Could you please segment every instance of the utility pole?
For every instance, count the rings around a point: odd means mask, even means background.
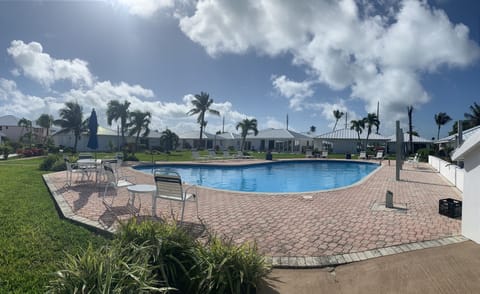
[[[288,114],[286,116],[286,130],[288,130],[289,121]]]

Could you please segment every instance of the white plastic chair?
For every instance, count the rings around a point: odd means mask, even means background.
[[[194,201],[196,204],[196,212],[198,218],[198,202],[196,192],[196,186],[191,186],[184,190],[183,189],[182,182],[181,178],[179,174],[171,171],[165,172],[158,170],[154,170],[154,178],[156,186],[156,191],[155,198],[153,202],[153,210],[156,216],[156,203],[157,199],[163,199],[173,201],[181,202],[181,217],[180,222],[183,223],[185,205],[187,201]],[[189,192],[193,189],[193,193]]]
[[[309,149],[305,151],[305,157],[308,158],[312,158],[313,156],[313,154],[312,150]]]
[[[104,166],[104,174],[106,178],[106,183],[102,199],[105,204],[106,205],[111,207],[113,204],[114,199],[117,194],[117,190],[120,188],[130,186],[135,184],[125,179],[123,179],[119,178],[112,167],[107,163]],[[115,194],[112,198],[110,204],[106,202],[105,198],[108,191],[108,189],[111,187],[115,189]]]
[[[198,151],[192,150],[192,156],[194,160],[205,160],[209,158],[202,156],[201,157]]]
[[[322,151],[321,156],[323,158],[328,158],[328,151]]]
[[[358,158],[361,159],[367,159],[366,151],[361,151]]]
[[[419,161],[419,155],[417,152],[414,156],[409,158],[407,162],[411,164],[412,164],[413,167],[418,167]]]
[[[75,163],[71,163],[68,159],[65,159],[67,180],[67,185],[70,186],[71,186],[73,174],[82,174],[82,178],[84,174],[84,171],[78,167],[79,166]]]

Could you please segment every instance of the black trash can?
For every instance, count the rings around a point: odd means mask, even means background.
[[[266,158],[264,159],[269,160],[273,160],[271,152],[267,152],[266,154]]]
[[[453,218],[457,218],[462,216],[462,201],[450,198],[445,198],[447,199],[440,199],[439,202],[439,214],[440,214]]]
[[[351,154],[350,153],[346,153],[345,158],[346,159],[351,159]]]

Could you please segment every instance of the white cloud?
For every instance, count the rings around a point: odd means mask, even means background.
[[[140,16],[145,18],[149,18],[161,9],[170,8],[174,6],[174,0],[117,0],[120,4],[125,6],[131,14]]]
[[[304,106],[303,102],[307,97],[311,97],[314,93],[312,87],[313,83],[309,81],[297,82],[291,80],[283,75],[278,77],[274,76],[272,78],[272,83],[275,89],[282,95],[290,100],[290,107],[295,110],[302,110]]]
[[[17,76],[22,73],[27,77],[39,83],[48,88],[54,83],[59,80],[67,80],[71,82],[76,86],[92,86],[95,79],[89,71],[87,62],[79,59],[68,60],[62,59],[54,59],[48,54],[43,52],[43,48],[41,44],[37,42],[31,42],[27,44],[20,40],[13,40],[11,46],[6,50],[13,59],[18,68],[12,70],[12,73]]]
[[[376,111],[376,101],[380,101],[381,115],[390,119],[403,119],[406,115],[405,106],[412,104],[417,107],[429,101],[430,97],[421,84],[421,78],[423,74],[455,67],[461,68],[476,62],[480,56],[480,47],[469,38],[469,30],[464,24],[453,24],[442,10],[432,8],[426,1],[406,0],[391,5],[392,1],[378,1],[373,5],[367,1],[342,0],[334,1],[307,0],[303,1],[273,0],[255,1],[199,0],[193,14],[179,18],[181,30],[192,40],[204,47],[211,56],[223,54],[241,54],[252,51],[271,56],[290,54],[295,65],[304,66],[309,82],[296,82],[283,75],[273,80],[273,87],[290,100],[290,107],[297,110],[314,94],[310,83],[318,82],[334,90],[351,90],[351,96],[364,102],[366,112]]]
[[[263,123],[259,122],[259,130],[262,129],[272,128],[277,129],[285,129],[286,125],[286,122],[282,122],[278,120],[274,117],[267,116],[266,121],[266,123]]]

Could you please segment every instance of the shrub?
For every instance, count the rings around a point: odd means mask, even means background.
[[[46,171],[50,171],[59,157],[56,155],[49,155],[42,161],[39,167],[40,170]]]
[[[0,148],[0,154],[3,155],[3,159],[6,160],[8,159],[8,157],[10,154],[12,150],[12,148],[10,146],[6,145],[1,145]]]
[[[420,148],[422,149],[418,149],[417,152],[421,161],[428,161],[428,156],[430,155],[434,155],[435,153],[433,149],[425,148]]]
[[[156,268],[155,272],[157,276],[163,278],[169,286],[179,289],[181,293],[189,293],[195,288],[190,277],[190,269],[194,267],[197,262],[194,248],[198,245],[183,229],[173,224],[162,223],[146,221],[138,224],[135,220],[131,220],[126,223],[121,224],[116,236],[115,242],[120,246],[124,246],[131,243],[138,245],[142,244],[150,246],[150,265]]]
[[[266,264],[263,256],[260,255],[255,244],[251,245],[249,244],[237,245],[233,244],[231,240],[227,241],[212,236],[205,247],[198,247],[197,253],[201,262],[198,266],[198,276],[194,277],[197,283],[197,288],[199,293],[254,293],[258,282],[269,272],[269,268]]]
[[[47,293],[137,293],[158,292],[165,293],[170,289],[166,288],[158,288],[159,282],[155,277],[152,267],[148,264],[149,254],[148,246],[138,246],[134,244],[127,244],[124,246],[104,246],[97,250],[93,249],[91,245],[85,250],[76,255],[71,255],[67,254],[66,260],[61,264],[62,270],[56,272],[54,277],[50,282],[47,288]]]

